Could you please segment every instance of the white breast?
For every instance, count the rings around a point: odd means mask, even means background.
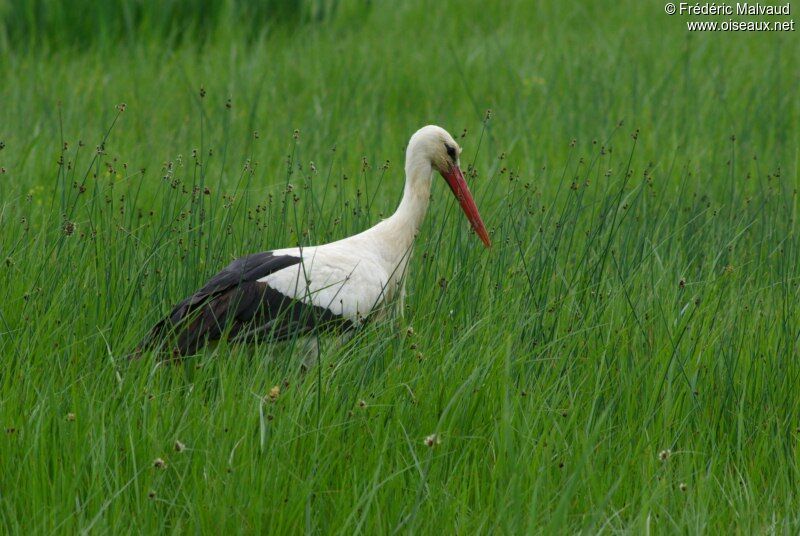
[[[289,255],[302,258],[303,262],[271,274],[259,280],[287,296],[322,307],[353,322],[360,322],[382,304],[390,300],[398,289],[406,262],[401,262],[402,266],[388,266],[373,243],[358,236],[321,246],[275,250],[274,255]]]

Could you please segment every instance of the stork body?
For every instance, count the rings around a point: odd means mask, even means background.
[[[168,341],[165,347],[178,356],[194,353],[204,344],[226,335],[231,341],[278,340],[335,324],[358,326],[404,292],[403,283],[415,236],[428,208],[433,171],[441,173],[458,199],[473,227],[488,247],[490,242],[458,164],[459,146],[445,130],[435,126],[427,126],[416,132],[409,141],[405,163],[406,181],[402,201],[393,215],[359,234],[324,245],[287,248],[253,254],[236,260],[216,275],[202,288],[176,306],[169,315],[156,325],[140,345],[137,353]]]

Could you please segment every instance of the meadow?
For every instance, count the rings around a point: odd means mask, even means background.
[[[666,16],[662,3],[646,2],[314,1],[67,2],[6,0],[0,7],[0,530],[8,534],[181,532],[242,533],[796,533],[800,525],[800,340],[800,250],[797,232],[800,96],[800,45],[796,33],[687,33],[683,18]],[[131,362],[126,357],[152,323],[236,256],[279,247],[322,243],[358,232],[393,212],[402,192],[404,146],[414,130],[430,122],[448,129],[464,148],[462,164],[495,246],[484,250],[441,180],[435,180],[430,210],[414,249],[404,314],[367,325],[346,343],[323,336],[319,366],[302,375],[294,345],[216,346],[171,367],[148,355]]]

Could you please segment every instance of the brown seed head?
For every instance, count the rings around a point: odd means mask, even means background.
[[[432,448],[440,444],[442,442],[437,434],[431,434],[424,439],[424,443],[427,447]]]

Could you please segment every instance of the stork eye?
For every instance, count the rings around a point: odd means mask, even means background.
[[[456,148],[448,144],[445,144],[446,150],[449,157],[455,162],[456,160]]]

